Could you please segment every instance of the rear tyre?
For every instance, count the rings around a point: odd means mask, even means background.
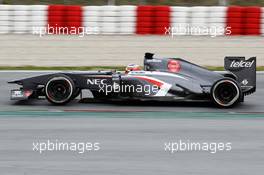
[[[65,75],[57,75],[59,76],[55,76],[49,79],[45,86],[45,94],[47,99],[50,103],[58,105],[62,105],[66,104],[71,101],[75,91],[75,87],[74,83],[71,78]]]
[[[211,89],[211,91],[212,101],[219,107],[226,108],[231,107],[235,105],[240,101],[241,97],[241,89],[239,86],[233,79],[229,78],[223,78],[225,79],[221,79],[214,83]]]

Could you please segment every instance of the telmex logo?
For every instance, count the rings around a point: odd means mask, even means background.
[[[240,68],[247,67],[248,68],[252,66],[254,62],[254,60],[252,61],[242,61],[244,60],[237,61],[233,60],[231,63],[230,67],[236,68]]]
[[[106,84],[106,79],[87,79],[87,84],[89,85],[93,85]]]

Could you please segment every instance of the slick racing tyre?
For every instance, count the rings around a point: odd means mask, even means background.
[[[80,95],[81,91],[81,89],[80,88],[76,88],[76,89],[73,95],[72,94],[72,99],[74,99]]]
[[[65,75],[56,75],[58,76],[54,76],[49,79],[45,86],[45,94],[47,99],[50,103],[58,105],[62,105],[67,103],[71,101],[72,97],[76,95],[75,90],[75,85],[72,79],[69,77]]]
[[[230,78],[224,78],[219,80],[214,83],[211,89],[211,97],[213,102],[219,107],[226,108],[231,107],[235,105],[240,101],[241,97],[241,89],[237,83],[236,82],[236,81]]]

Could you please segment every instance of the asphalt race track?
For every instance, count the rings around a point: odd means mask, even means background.
[[[213,175],[233,174],[246,175],[250,174],[262,175],[264,170],[263,164],[264,160],[264,105],[263,101],[264,93],[264,73],[257,74],[257,92],[251,96],[247,96],[244,103],[232,109],[217,109],[207,104],[109,104],[93,103],[83,104],[76,101],[66,106],[53,106],[44,100],[28,102],[15,102],[9,100],[9,91],[16,86],[6,84],[7,81],[40,74],[39,72],[7,72],[0,72],[0,175],[48,175],[79,175],[83,174],[104,175],[115,175],[120,174],[133,175],[138,174],[143,175],[169,175],[173,174],[188,175]],[[33,143],[48,141],[46,140],[68,142],[95,142],[100,143],[100,150],[81,153],[69,151],[45,151],[41,153],[33,150]],[[181,151],[172,153],[164,150],[164,144],[169,142],[178,143],[180,140],[184,142],[197,142],[232,143],[232,149],[228,151],[220,151],[213,153],[206,151]]]

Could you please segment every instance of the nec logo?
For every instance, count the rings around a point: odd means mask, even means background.
[[[230,68],[247,68],[252,67],[253,64],[255,60],[251,61],[245,61],[241,60],[239,61],[233,60],[230,65]]]
[[[106,81],[108,80],[104,79],[87,79],[87,84],[89,85],[93,85],[106,84]]]

